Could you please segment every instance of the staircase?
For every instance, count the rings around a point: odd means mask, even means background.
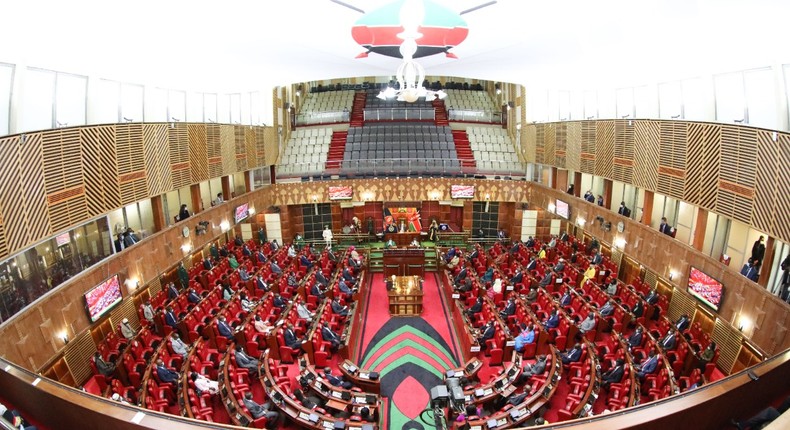
[[[452,133],[457,155],[461,163],[461,168],[468,168],[472,169],[476,168],[476,164],[474,160],[474,155],[466,132],[462,130],[453,130]]]
[[[437,98],[432,101],[432,105],[435,111],[435,124],[438,126],[448,126],[449,124],[447,112],[445,106],[444,101]]]
[[[348,133],[347,131],[333,131],[328,151],[326,165],[326,169],[337,169],[341,168],[342,163],[344,156],[345,147]]]
[[[364,109],[366,105],[366,99],[367,93],[363,91],[361,92],[356,92],[354,98],[351,114],[350,121],[350,127],[361,127],[364,123]]]

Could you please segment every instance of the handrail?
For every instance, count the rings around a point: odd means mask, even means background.
[[[494,110],[482,110],[458,108],[454,108],[451,106],[447,108],[449,121],[477,122],[484,123],[501,123],[502,119],[501,112]]]
[[[301,113],[296,115],[296,125],[309,125],[329,123],[337,123],[348,122],[350,119],[350,112],[346,109],[342,110],[336,110],[315,112]]]
[[[437,173],[447,173],[451,174],[466,173],[470,174],[479,173],[490,173],[522,177],[526,176],[526,167],[521,161],[494,160],[478,161],[472,158],[456,158],[450,159],[428,158],[373,158],[367,159],[293,163],[278,166],[277,178],[297,177],[313,172],[328,175],[347,173],[370,174],[383,174],[396,173],[400,174]],[[489,168],[480,167],[482,163],[488,163]],[[286,172],[285,165],[289,168]]]
[[[391,108],[369,107],[364,109],[364,121],[388,121],[399,120],[403,121],[418,120],[435,120],[435,109],[431,108],[413,108],[409,107]]]

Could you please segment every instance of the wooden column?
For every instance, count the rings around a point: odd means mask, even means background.
[[[558,187],[558,169],[555,167],[550,167],[550,171],[551,185],[552,188],[557,189],[565,191]]]
[[[194,184],[190,186],[190,190],[192,203],[192,211],[194,215],[200,212],[204,209],[203,206],[200,192],[200,188],[199,184]]]
[[[231,199],[232,197],[232,190],[230,189],[230,185],[229,176],[224,176],[222,177],[221,178],[221,182],[223,198],[226,201]]]
[[[758,284],[766,288],[771,272],[771,268],[774,255],[774,238],[770,236],[766,236],[765,250],[765,254],[763,260],[761,264],[760,273],[758,280]]]
[[[556,189],[564,192],[568,190],[569,185],[568,176],[568,171],[563,169],[554,169],[555,178],[554,187]]]
[[[581,197],[581,193],[582,173],[580,172],[574,172],[574,195],[577,197]]]
[[[654,197],[654,192],[645,190],[644,199],[641,217],[641,223],[645,225],[651,225],[652,220],[652,216]]]
[[[154,232],[158,232],[163,230],[167,225],[164,214],[162,199],[161,195],[151,197],[151,203],[152,215],[154,223]]]
[[[603,193],[604,201],[604,206],[607,208],[611,208],[612,191],[613,185],[613,181],[608,179],[604,179],[604,189]]]
[[[697,208],[697,216],[693,238],[692,246],[699,251],[703,251],[704,242],[706,233],[707,220],[708,216],[708,211],[702,208]]]
[[[252,186],[251,175],[249,171],[248,172],[244,172],[245,186],[245,193],[248,193],[252,191]]]

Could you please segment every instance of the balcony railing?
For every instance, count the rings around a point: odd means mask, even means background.
[[[433,121],[435,118],[435,110],[431,108],[364,108],[364,121]]]
[[[388,158],[386,159],[369,159],[300,163],[295,163],[277,166],[277,178],[288,178],[318,175],[395,176],[393,175],[406,176],[429,174],[448,176],[459,174],[489,174],[522,177],[526,176],[526,168],[523,163],[503,160],[493,160],[483,161],[468,159],[426,159],[404,158]]]
[[[305,113],[296,115],[296,124],[299,125],[325,124],[330,123],[338,123],[349,122],[350,118],[350,112],[347,110],[340,110],[338,111],[329,111]]]
[[[448,117],[450,121],[478,122],[485,123],[501,123],[502,121],[501,111],[477,110],[471,110],[448,108]]]

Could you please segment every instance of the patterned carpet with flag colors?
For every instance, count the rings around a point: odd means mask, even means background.
[[[381,395],[389,401],[382,408],[382,427],[395,430],[433,428],[423,424],[419,417],[421,412],[430,406],[430,389],[443,383],[444,370],[459,366],[459,349],[447,310],[446,299],[441,292],[434,273],[426,273],[423,290],[423,314],[418,317],[389,317],[388,300],[383,275],[375,274],[372,279],[371,292],[366,303],[360,356],[356,357],[360,367],[379,372],[381,383]]]

